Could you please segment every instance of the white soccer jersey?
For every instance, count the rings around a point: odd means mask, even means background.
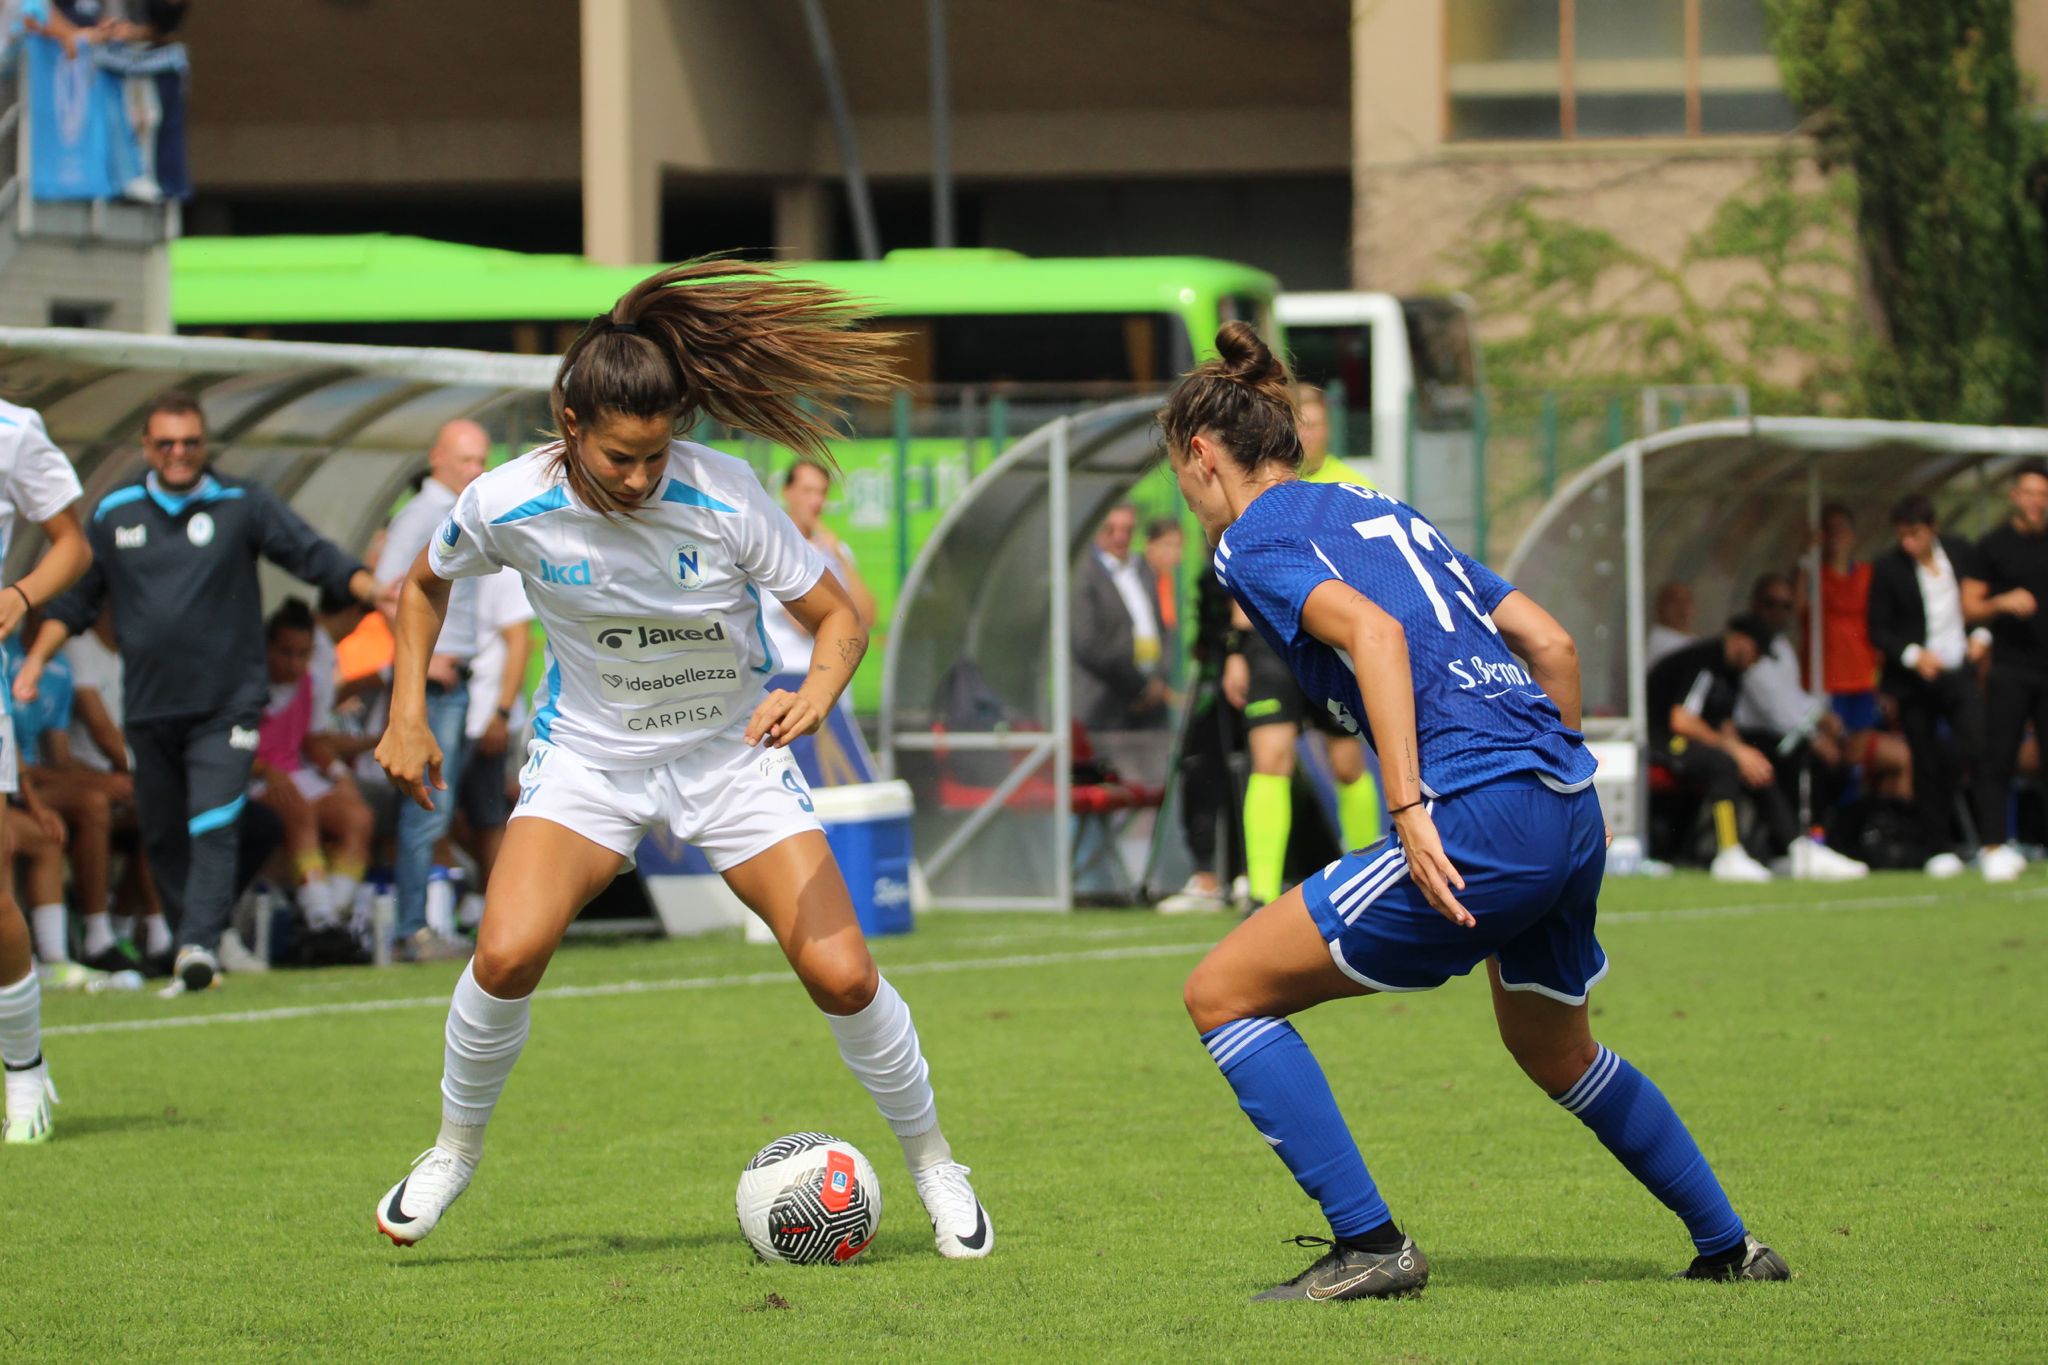
[[[52,443],[40,415],[32,410],[0,400],[0,558],[11,548],[18,518],[40,523],[57,515],[82,497],[82,488],[70,460]]]
[[[480,477],[465,491],[432,542],[430,565],[449,580],[516,568],[548,637],[546,669],[533,720],[535,739],[570,750],[592,766],[611,770],[664,764],[747,716],[777,664],[762,621],[762,592],[787,601],[810,591],[827,567],[743,462],[697,444],[675,441],[657,492],[630,516],[609,518],[579,502],[553,466],[554,447],[538,448]]]

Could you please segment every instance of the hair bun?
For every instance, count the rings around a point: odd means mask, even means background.
[[[1216,344],[1225,377],[1255,386],[1287,382],[1287,373],[1284,365],[1248,322],[1237,320],[1226,323],[1217,333]]]

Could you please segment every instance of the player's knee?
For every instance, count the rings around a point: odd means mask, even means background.
[[[833,954],[823,961],[808,966],[804,974],[804,985],[818,1007],[827,1014],[842,1016],[859,1013],[872,1002],[879,988],[879,972],[872,959],[865,951]]]
[[[1560,1043],[1552,1040],[1504,1040],[1517,1064],[1531,1080],[1549,1095],[1563,1094],[1584,1075],[1597,1056],[1599,1046],[1589,1037]]]
[[[1183,986],[1183,1003],[1197,1031],[1204,1034],[1242,1015],[1236,992],[1230,989],[1226,973],[1205,959],[1190,974]]]
[[[480,935],[471,968],[475,981],[487,993],[501,999],[516,999],[531,994],[538,985],[547,965],[549,954],[539,943],[507,935]]]

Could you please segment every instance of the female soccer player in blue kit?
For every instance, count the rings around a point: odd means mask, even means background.
[[[1685,1278],[1785,1280],[1785,1261],[1749,1234],[1677,1114],[1648,1078],[1592,1038],[1586,995],[1608,966],[1593,931],[1607,838],[1579,725],[1580,687],[1574,642],[1540,606],[1454,547],[1417,511],[1368,487],[1304,484],[1286,369],[1247,324],[1229,323],[1218,336],[1219,355],[1180,380],[1159,419],[1181,490],[1214,544],[1215,572],[1317,704],[1373,743],[1381,763],[1391,837],[1342,858],[1250,917],[1211,951],[1185,984],[1185,1006],[1246,1114],[1330,1221],[1329,1250],[1302,1274],[1258,1298],[1330,1300],[1415,1294],[1427,1283],[1428,1260],[1391,1219],[1311,1053],[1287,1017],[1337,997],[1432,989],[1486,961],[1501,1039],[1528,1077],[1589,1128],[1638,1180],[1683,1220],[1698,1249]]]

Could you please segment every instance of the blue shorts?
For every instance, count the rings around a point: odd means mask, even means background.
[[[1832,694],[1830,700],[1834,713],[1848,732],[1855,733],[1878,728],[1881,716],[1877,693],[1873,691]]]
[[[1506,989],[1534,991],[1568,1004],[1580,1004],[1609,965],[1594,933],[1597,900],[1605,864],[1605,829],[1598,798],[1590,788],[1563,794],[1526,774],[1433,802],[1430,811],[1447,856],[1466,882],[1456,895],[1477,921],[1472,929],[1455,925],[1434,909],[1408,874],[1404,853],[1393,836],[1332,864],[1302,886],[1308,908],[1343,974],[1381,992],[1427,991],[1497,955]]]

